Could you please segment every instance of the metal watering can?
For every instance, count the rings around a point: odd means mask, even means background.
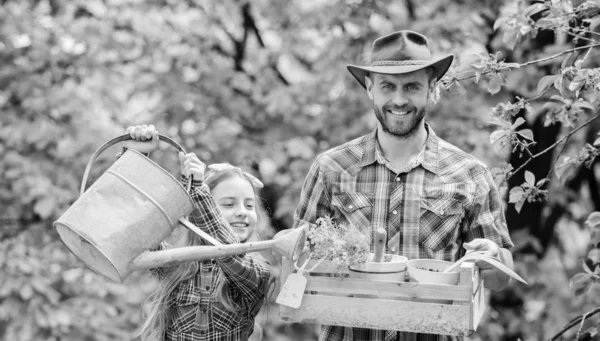
[[[276,234],[273,240],[224,245],[189,222],[185,217],[193,211],[193,201],[188,192],[190,188],[185,189],[175,177],[136,150],[129,149],[85,191],[88,175],[94,161],[107,147],[132,138],[127,134],[110,140],[96,150],[90,159],[84,172],[79,197],[53,225],[65,245],[89,268],[108,279],[122,283],[133,270],[172,266],[183,262],[204,260],[271,249],[288,258],[295,260],[303,249],[306,241],[306,227]],[[202,237],[212,246],[194,246],[158,251],[148,251],[156,248],[180,224]],[[159,134],[159,139],[170,144],[185,153],[184,148],[168,137]]]

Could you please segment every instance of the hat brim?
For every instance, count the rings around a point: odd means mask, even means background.
[[[436,60],[433,60],[429,63],[417,65],[369,66],[366,67],[353,65],[347,65],[348,70],[356,80],[360,83],[362,87],[366,89],[365,78],[369,73],[392,74],[401,74],[408,73],[431,67],[433,68],[433,72],[432,77],[437,80],[440,80],[446,72],[447,72],[453,61],[454,55],[450,55]]]

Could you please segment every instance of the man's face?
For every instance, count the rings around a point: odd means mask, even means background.
[[[417,130],[424,118],[428,102],[430,85],[428,74],[424,69],[410,73],[396,75],[376,74],[372,73],[366,80],[367,89],[369,96],[372,100],[375,114],[381,125],[383,131],[394,136],[404,138],[411,136]]]

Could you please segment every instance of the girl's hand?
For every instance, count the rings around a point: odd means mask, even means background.
[[[202,181],[204,178],[204,174],[206,166],[203,162],[199,160],[197,156],[193,153],[184,154],[183,152],[179,152],[179,157],[181,168],[181,174],[187,177],[193,176],[195,181]]]
[[[131,141],[126,141],[123,143],[124,147],[137,150],[142,153],[149,153],[158,149],[159,142],[158,135],[158,130],[152,125],[140,125],[136,126],[129,126],[125,133],[130,135],[132,139]]]

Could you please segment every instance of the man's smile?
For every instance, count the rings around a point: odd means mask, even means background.
[[[387,110],[386,112],[394,116],[406,116],[410,114],[412,112],[410,111],[401,111],[391,110]]]

